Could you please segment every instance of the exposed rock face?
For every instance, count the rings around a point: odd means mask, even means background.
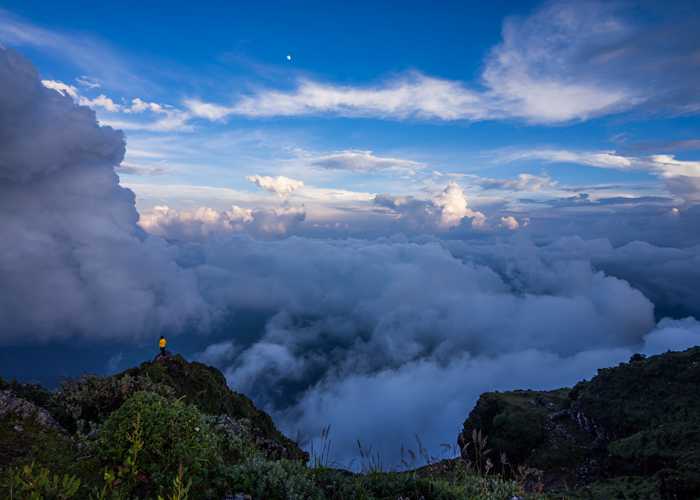
[[[0,419],[4,419],[9,417],[13,417],[21,421],[31,419],[42,427],[49,429],[61,430],[60,426],[49,412],[31,402],[17,396],[11,390],[4,390],[0,392]],[[21,422],[14,425],[16,431],[21,432]]]
[[[464,458],[471,459],[472,449],[470,443],[473,429],[479,429],[489,437],[488,445],[498,454],[505,453],[512,464],[525,464],[543,470],[548,486],[596,488],[598,483],[610,484],[621,478],[637,478],[658,498],[697,498],[700,493],[700,348],[695,348],[679,353],[668,353],[646,359],[638,355],[614,368],[601,369],[591,381],[578,383],[572,390],[495,392],[483,394],[465,422],[458,439]]]

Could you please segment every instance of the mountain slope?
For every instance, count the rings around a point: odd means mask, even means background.
[[[465,458],[472,458],[472,434],[476,428],[489,437],[489,444],[498,454],[504,453],[513,464],[526,464],[544,471],[547,485],[551,488],[579,487],[581,491],[605,488],[647,491],[642,498],[697,498],[700,494],[700,348],[693,348],[683,352],[671,352],[647,358],[637,355],[616,367],[603,369],[590,381],[581,382],[572,388],[553,391],[522,391],[496,392],[483,394],[465,422],[458,440]]]

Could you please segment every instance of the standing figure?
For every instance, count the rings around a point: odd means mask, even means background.
[[[161,355],[164,356],[166,355],[166,349],[167,341],[164,336],[161,336],[159,340],[159,344],[160,350]]]

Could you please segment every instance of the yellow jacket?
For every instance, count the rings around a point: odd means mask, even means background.
[[[159,346],[161,349],[166,347],[167,343],[166,339],[165,338],[161,338],[159,341]]]

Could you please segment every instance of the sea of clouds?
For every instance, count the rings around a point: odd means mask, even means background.
[[[140,225],[133,192],[120,186],[115,170],[125,155],[124,134],[98,124],[93,111],[44,86],[32,65],[16,51],[0,48],[0,344],[64,339],[73,343],[98,338],[125,341],[183,332],[204,337],[216,330],[217,338],[196,357],[223,369],[231,387],[252,397],[287,433],[317,440],[321,429],[330,424],[334,461],[347,466],[357,454],[356,439],[372,445],[390,466],[398,463],[400,446],[415,446],[415,434],[435,454],[443,443],[451,443],[481,391],[520,388],[551,388],[570,385],[639,351],[650,354],[700,343],[700,252],[698,207],[689,203],[679,215],[643,209],[532,220],[529,233],[477,232],[485,216],[468,208],[462,192],[450,184],[432,203],[384,196],[376,203],[419,214],[416,225],[387,226],[386,236],[369,238],[310,237],[288,230],[303,224],[303,212],[290,206],[276,211],[244,210],[188,216],[164,209],[148,233]],[[266,314],[264,329],[241,332],[235,319],[248,311]],[[464,223],[449,234],[436,230],[455,215],[455,202]],[[432,233],[426,217],[437,222]]]

